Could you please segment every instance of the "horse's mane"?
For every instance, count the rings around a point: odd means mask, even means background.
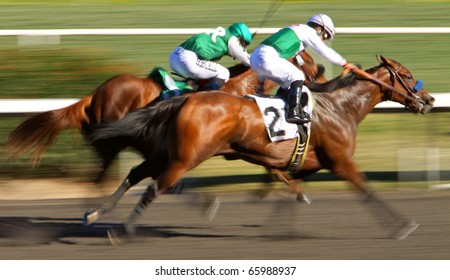
[[[235,77],[244,73],[251,68],[241,63],[238,64],[234,65],[230,67],[228,67],[228,69],[230,73],[230,78],[231,78]]]
[[[345,76],[339,76],[331,80],[324,83],[312,83],[308,84],[308,88],[312,91],[317,92],[329,92],[334,91],[338,89],[353,85],[355,84],[357,80],[363,79],[365,79],[360,76],[354,73],[352,73]],[[365,71],[371,73],[375,71],[379,66],[375,66]]]
[[[324,83],[312,83],[308,84],[308,87],[311,91],[316,92],[329,92],[355,84],[357,79],[358,79],[358,75],[351,73],[351,74],[344,76],[343,77],[339,76],[331,80]]]

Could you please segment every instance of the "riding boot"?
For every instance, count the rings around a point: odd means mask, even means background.
[[[218,90],[224,85],[226,81],[222,79],[217,78],[213,78],[205,87],[205,90]]]
[[[288,89],[284,89],[281,87],[280,86],[276,93],[276,96],[279,97],[286,102],[287,102],[289,95],[289,91]]]
[[[300,107],[300,101],[303,93],[302,90],[303,85],[303,81],[296,81],[291,84],[290,92],[288,102],[287,119],[286,117],[287,122],[298,124],[303,124],[311,121],[307,113],[303,111]]]

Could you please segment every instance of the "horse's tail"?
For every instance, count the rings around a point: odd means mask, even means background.
[[[54,142],[57,136],[62,130],[70,128],[81,129],[83,121],[88,121],[85,108],[91,103],[92,95],[89,95],[74,104],[63,108],[45,112],[30,117],[13,130],[6,140],[5,146],[12,159],[16,158],[29,151],[32,155],[33,166],[37,165],[46,149]]]
[[[158,139],[165,138],[165,130],[167,127],[167,123],[183,105],[187,99],[187,96],[173,97],[171,100],[154,102],[143,108],[137,109],[116,122],[102,124],[93,129],[89,139],[102,155],[108,155],[119,152],[128,146],[132,146],[139,149],[139,143],[145,143],[147,149],[151,149],[152,143],[156,143]]]

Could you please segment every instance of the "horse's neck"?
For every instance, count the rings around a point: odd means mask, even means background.
[[[220,89],[226,92],[236,95],[243,96],[247,94],[256,94],[258,87],[258,75],[250,68],[246,68],[248,69],[244,72],[229,79],[229,81]],[[267,92],[265,88],[265,92]]]
[[[373,111],[374,107],[378,104],[384,101],[384,95],[381,90],[381,86],[373,81],[369,80],[360,80],[356,83],[361,85],[357,88],[356,93],[359,97],[358,100],[365,99],[364,104],[360,109],[365,112],[364,116]],[[390,84],[390,76],[388,71],[383,67],[378,66],[367,71],[377,79],[382,81],[387,84]]]
[[[316,113],[325,117],[332,117],[336,120],[340,119],[348,125],[350,126],[350,122],[354,122],[355,127],[372,111],[376,104],[380,103],[382,100],[382,96],[380,92],[379,87],[372,82],[365,80],[358,80],[354,85],[341,88],[331,92],[320,92],[315,94],[316,104],[319,105],[314,108]]]
[[[354,100],[357,112],[357,122],[359,123],[371,112],[372,112],[375,106],[382,101],[382,95],[379,86],[370,81],[364,80],[359,80],[356,84],[353,92],[354,96],[352,99]]]

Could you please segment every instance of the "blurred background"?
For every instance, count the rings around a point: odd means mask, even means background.
[[[97,0],[10,1],[0,0],[0,29],[86,29],[109,28],[205,28],[228,25],[241,21],[253,28],[262,27],[277,28],[296,23],[304,23],[314,13],[326,13],[332,18],[337,28],[346,27],[450,27],[450,1],[283,1],[267,0],[167,1]],[[169,53],[191,35],[83,35],[69,36],[0,36],[0,99],[80,98],[87,95],[110,77],[123,73],[144,77],[156,66],[170,70],[168,63]],[[362,171],[367,172],[374,188],[427,188],[448,183],[446,173],[450,168],[450,135],[448,127],[450,116],[448,112],[433,112],[427,115],[413,115],[409,113],[371,113],[360,126],[355,157]],[[331,46],[349,60],[361,65],[364,70],[379,64],[374,55],[382,55],[400,62],[412,72],[415,78],[423,81],[428,93],[450,93],[449,67],[450,59],[450,34],[338,34]],[[15,161],[8,160],[3,148],[7,135],[28,116],[1,116],[0,129],[0,188],[10,187],[13,179],[61,179],[68,182],[83,182],[98,170],[99,160],[79,131],[67,131],[58,136],[58,141],[47,150],[39,166],[33,169],[29,158],[23,157]],[[208,160],[190,173],[188,177],[218,177],[232,180],[234,187],[246,175],[258,176],[264,173],[263,168],[240,161],[227,162],[220,157]],[[131,167],[140,162],[139,157],[128,151],[123,153],[110,172],[109,177],[114,186],[125,177]],[[325,172],[306,184],[307,189],[319,189],[344,188],[346,184],[327,177]],[[318,63],[325,63],[328,78],[339,75],[340,69],[324,62],[312,53]],[[224,180],[202,180],[198,185],[224,185],[224,189],[230,189]],[[257,34],[249,52],[269,35]],[[237,62],[229,58],[222,58],[221,63],[229,67]],[[244,180],[248,189],[259,184]]]

